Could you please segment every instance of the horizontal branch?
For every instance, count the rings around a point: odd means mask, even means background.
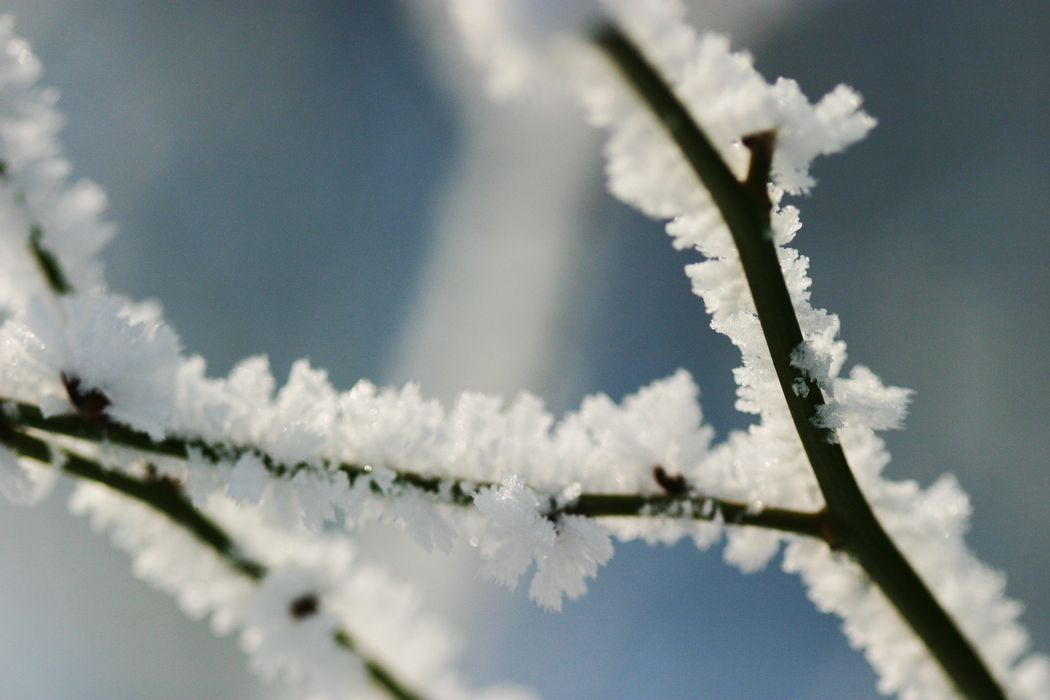
[[[45,440],[25,432],[29,429],[101,444],[111,444],[158,456],[188,460],[193,450],[212,462],[234,462],[246,453],[256,456],[272,476],[287,478],[304,469],[316,469],[306,461],[287,466],[259,448],[208,442],[198,438],[168,436],[161,440],[108,419],[69,414],[45,417],[37,406],[0,399],[0,441],[23,456],[49,465],[53,462],[51,448]],[[690,493],[682,477],[666,477],[658,467],[656,481],[668,492],[652,494],[583,494],[560,508],[554,500],[546,516],[554,518],[561,514],[591,517],[664,517],[723,522],[730,525],[759,527],[829,540],[825,512],[812,513],[776,508],[754,508],[751,504]],[[162,513],[197,537],[200,541],[226,560],[235,570],[257,582],[267,574],[267,567],[240,554],[232,538],[210,519],[193,506],[177,481],[149,470],[146,477],[137,478],[66,450],[62,470],[73,476],[103,484]],[[453,478],[450,489],[443,478],[394,469],[394,483],[419,491],[452,506],[472,506],[476,490],[497,484]],[[361,656],[371,679],[396,700],[421,700],[378,661]],[[323,463],[326,469],[338,469],[346,474],[351,484],[374,470],[368,465]],[[354,653],[358,653],[352,637],[344,630],[334,632],[334,642]]]
[[[161,513],[196,537],[204,545],[220,556],[236,571],[257,583],[268,574],[267,567],[240,552],[233,538],[216,523],[195,507],[183,492],[178,482],[148,469],[146,477],[138,478],[106,467],[93,460],[63,449],[60,470],[74,477],[102,484]],[[21,456],[49,465],[54,463],[52,448],[45,440],[21,431],[11,413],[0,409],[0,441]],[[333,634],[333,642],[361,658],[371,680],[396,700],[422,700],[421,696],[410,691],[381,663],[360,653],[348,631],[339,628]],[[79,424],[77,416],[67,416],[44,420],[36,408],[23,404],[18,407],[20,414],[24,408],[31,415],[35,412],[43,421],[52,421],[67,429],[54,432],[90,440],[98,434]],[[116,432],[141,445],[144,439],[157,449],[152,451],[173,456],[172,441],[154,443],[148,436],[121,426]]]
[[[775,132],[766,132],[745,138],[742,143],[752,151],[751,167],[745,182],[738,181],[692,116],[658,72],[624,34],[615,26],[607,23],[592,36],[671,136],[716,204],[733,236],[774,366],[797,431],[827,504],[827,526],[833,542],[850,553],[886,595],[965,696],[975,699],[1005,700],[1005,695],[979,655],[883,529],[855,480],[834,430],[822,426],[819,411],[826,401],[816,380],[792,361],[792,355],[803,346],[804,340],[781,269],[770,226],[771,203],[766,190],[772,161]]]
[[[561,513],[594,517],[666,517],[709,521],[720,518],[725,524],[767,528],[832,541],[826,514],[778,508],[755,508],[752,504],[694,493],[688,489],[683,478],[679,489],[657,477],[656,483],[664,488],[664,493],[638,494],[610,494],[584,493],[568,504],[560,506],[554,502],[545,515],[555,517]],[[169,436],[157,442],[147,434],[110,420],[100,420],[77,414],[44,417],[38,407],[29,404],[8,402],[7,418],[10,429],[28,428],[100,443],[108,443],[162,456],[186,459],[195,451],[211,462],[234,462],[247,453],[260,460],[272,477],[287,478],[303,470],[317,470],[316,465],[305,462],[288,465],[280,462],[260,448],[209,442],[196,438]],[[391,468],[394,485],[415,490],[435,501],[455,506],[472,506],[478,489],[499,486],[490,482],[479,482],[462,478],[445,478]],[[323,471],[337,470],[346,474],[351,485],[359,478],[373,472],[372,466],[347,463],[336,464],[322,460]]]
[[[828,535],[826,517],[823,511],[813,513],[779,508],[754,508],[750,504],[705,496],[669,494],[594,494],[584,493],[560,511],[567,514],[580,515],[596,518],[606,517],[657,516],[688,518],[699,520],[714,520],[720,517],[725,524],[766,528],[827,540]]]

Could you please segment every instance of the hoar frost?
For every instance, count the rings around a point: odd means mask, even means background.
[[[869,369],[857,366],[841,379],[846,356],[837,317],[809,304],[808,260],[787,246],[800,228],[797,208],[781,205],[783,193],[803,193],[815,184],[808,169],[814,156],[837,152],[866,135],[876,122],[860,109],[860,96],[843,85],[811,105],[793,81],[782,79],[770,85],[754,69],[749,55],[730,51],[727,39],[713,34],[699,35],[684,23],[684,6],[676,1],[609,0],[602,5],[671,84],[736,175],[744,176],[750,154],[741,142],[745,135],[774,128],[778,134],[770,187],[773,234],[785,279],[806,341],[805,355],[797,358],[811,378],[828,392],[823,427],[834,428],[863,490],[881,521],[985,658],[1011,698],[1050,698],[1050,663],[1042,654],[1025,655],[1028,635],[1018,623],[1019,605],[1002,597],[1002,576],[976,560],[962,542],[969,510],[955,481],[945,478],[924,491],[913,482],[891,482],[880,475],[889,458],[874,430],[900,427],[910,392],[882,385]],[[580,97],[593,123],[610,131],[605,153],[609,189],[619,198],[656,218],[672,220],[666,227],[677,249],[695,248],[708,259],[685,269],[712,317],[712,328],[728,336],[741,350],[744,364],[734,372],[738,387],[737,407],[761,418],[747,433],[734,433],[706,457],[692,482],[706,491],[759,504],[814,510],[823,502],[788,413],[731,236],[714,204],[664,129],[598,51],[567,38],[543,45],[520,33],[506,57],[492,37],[515,34],[508,26],[514,13],[527,13],[527,3],[512,3],[501,26],[478,0],[455,1],[467,43],[475,56],[485,59],[493,81],[511,65],[535,67],[531,81],[519,77],[516,83],[524,91],[554,76]],[[953,688],[918,639],[855,565],[820,542],[768,531],[730,529],[725,557],[745,570],[759,568],[786,542],[784,569],[800,573],[818,607],[841,615],[849,641],[862,648],[880,675],[880,690],[910,698],[954,698]]]
[[[0,161],[5,166],[0,181],[0,318],[24,306],[32,296],[46,292],[48,286],[27,246],[32,226],[40,228],[42,245],[56,257],[74,289],[85,290],[100,286],[103,282],[97,254],[113,235],[115,227],[101,218],[107,200],[102,190],[88,180],[68,183],[72,167],[63,157],[57,138],[64,121],[55,109],[58,91],[37,85],[44,69],[27,43],[13,34],[13,20],[9,14],[0,18]]]
[[[478,510],[490,519],[500,535],[482,550],[482,556],[487,560],[480,573],[513,589],[521,576],[535,560],[536,572],[529,587],[529,596],[545,609],[561,611],[563,594],[574,600],[587,591],[584,579],[596,577],[598,566],[605,564],[613,553],[607,529],[590,519],[573,515],[550,516],[542,511],[536,494],[518,477],[511,475],[504,478],[500,486],[481,489],[474,500]]]
[[[109,531],[116,545],[132,553],[134,573],[175,596],[186,613],[196,619],[208,616],[216,634],[240,633],[241,646],[251,658],[252,668],[268,679],[282,678],[317,698],[382,697],[367,680],[361,661],[336,643],[335,632],[346,631],[359,650],[380,661],[411,687],[427,688],[429,698],[448,699],[527,700],[533,696],[520,689],[498,686],[479,691],[468,689],[450,665],[460,644],[438,620],[422,613],[414,591],[379,568],[359,560],[345,536],[321,536],[299,528],[275,527],[267,523],[266,503],[252,508],[239,507],[229,498],[214,494],[203,509],[241,543],[246,551],[269,567],[269,574],[257,585],[232,570],[226,563],[166,517],[95,484],[82,483],[73,494],[70,505],[75,513],[90,515],[95,528]]]
[[[595,125],[608,129],[606,171],[611,192],[651,216],[664,219],[676,249],[697,248],[707,259],[685,269],[718,330],[741,348],[736,407],[758,416],[758,423],[712,447],[692,378],[682,370],[617,403],[599,394],[557,422],[530,394],[505,405],[497,398],[465,392],[449,411],[413,386],[381,389],[364,380],[345,393],[334,390],[324,372],[299,361],[279,391],[264,357],[246,359],[223,378],[209,378],[203,358],[184,356],[175,335],[153,311],[102,292],[96,253],[113,231],[101,218],[106,197],[89,182],[71,184],[55,138],[60,125],[53,93],[35,86],[42,69],[25,43],[12,37],[10,19],[0,19],[0,157],[6,166],[0,194],[0,396],[37,405],[47,415],[84,411],[75,394],[105,397],[94,420],[125,423],[154,437],[177,436],[223,447],[212,452],[193,446],[186,461],[157,455],[148,466],[116,446],[53,441],[129,473],[164,475],[269,571],[259,583],[249,580],[163,515],[95,484],[80,484],[70,503],[133,555],[135,573],[174,596],[189,616],[209,618],[217,633],[237,632],[256,669],[267,677],[285,677],[320,698],[372,695],[362,662],[334,642],[337,628],[349,633],[358,649],[432,697],[529,697],[510,687],[471,692],[451,667],[452,636],[420,610],[412,590],[355,555],[352,533],[375,519],[406,527],[424,547],[448,550],[456,538],[477,544],[485,576],[512,587],[534,565],[528,596],[549,610],[579,596],[613,552],[610,536],[668,543],[690,536],[703,549],[726,535],[725,559],[747,572],[762,568],[782,548],[784,570],[799,573],[818,609],[840,614],[846,634],[880,673],[880,690],[907,698],[949,698],[955,693],[924,647],[855,564],[820,541],[768,530],[728,527],[716,512],[709,523],[674,517],[588,519],[562,510],[582,493],[660,494],[654,467],[683,480],[691,491],[752,504],[817,511],[824,503],[787,411],[734,245],[717,209],[663,129],[598,52],[574,37],[522,31],[512,17],[528,16],[529,4],[455,0],[451,4],[472,55],[489,68],[492,91],[504,97],[535,88],[573,91]],[[813,105],[790,79],[770,84],[722,36],[697,34],[683,22],[684,8],[672,0],[611,0],[597,5],[619,22],[670,82],[732,169],[742,176],[750,158],[741,137],[765,129],[778,131],[770,189],[774,243],[806,341],[795,362],[829,395],[825,426],[833,429],[879,518],[1014,698],[1050,699],[1050,662],[1029,649],[1018,604],[1003,597],[1004,577],[976,560],[963,543],[971,506],[953,478],[946,476],[927,489],[881,477],[889,455],[874,431],[901,427],[910,394],[857,365],[843,378],[846,355],[836,316],[810,305],[808,259],[787,247],[801,227],[797,209],[781,199],[811,188],[810,161],[860,140],[874,125],[854,91],[841,85]],[[52,467],[32,464],[0,446],[0,488],[12,501],[34,501],[44,492]],[[75,295],[54,298],[26,244],[34,225],[70,279]]]
[[[106,405],[102,409],[107,417],[148,433],[155,439],[162,439],[169,425],[181,348],[175,334],[158,319],[142,318],[141,311],[119,298],[101,294],[93,296],[63,297],[48,305],[41,296],[33,297],[26,308],[0,327],[0,359],[6,369],[0,379],[0,396],[37,404],[46,415],[72,412],[71,399],[76,392],[100,392]]]

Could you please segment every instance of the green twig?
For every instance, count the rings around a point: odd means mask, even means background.
[[[257,582],[267,574],[267,567],[249,558],[239,551],[232,538],[213,521],[196,508],[183,492],[179,482],[164,476],[157,476],[153,469],[143,478],[137,478],[126,473],[107,468],[98,462],[63,449],[60,469],[72,476],[102,484],[128,497],[150,506],[193,534],[198,540],[228,562],[235,570]],[[18,430],[8,414],[0,409],[0,442],[20,455],[48,465],[54,464],[52,449],[46,441]]]
[[[385,690],[388,694],[397,700],[422,700],[421,696],[408,689],[393,675],[381,665],[373,660],[362,657],[365,663],[365,667],[374,683]],[[345,630],[338,630],[334,635],[334,639],[337,644],[356,654],[360,655],[352,638]]]
[[[43,234],[42,227],[34,224],[30,229],[30,236],[27,243],[29,249],[49,286],[54,293],[60,295],[65,295],[74,292],[73,288],[69,283],[54,253],[42,246],[41,241]]]
[[[827,504],[828,526],[833,542],[852,554],[922,640],[962,694],[971,699],[1005,700],[1005,695],[978,654],[882,528],[856,482],[833,430],[819,426],[818,409],[825,404],[823,394],[814,379],[792,364],[792,353],[804,346],[802,333],[782,274],[770,227],[770,203],[766,191],[774,139],[771,133],[757,135],[744,142],[752,151],[752,167],[744,184],[738,181],[690,114],[654,68],[617,27],[605,24],[594,35],[594,41],[605,51],[675,141],[720,210],[734,238],[770,353],[796,428]]]
[[[267,567],[241,554],[231,537],[206,516],[194,507],[192,503],[183,493],[178,483],[166,477],[137,479],[122,472],[106,468],[94,461],[66,451],[62,470],[73,476],[103,484],[129,497],[146,504],[169,517],[174,522],[191,532],[200,541],[228,561],[232,567],[254,581],[261,581],[267,573]]]
[[[554,512],[598,518],[605,517],[665,517],[712,521],[720,517],[724,523],[731,525],[758,527],[812,537],[828,541],[827,519],[823,511],[815,513],[777,508],[755,508],[746,503],[704,496],[671,494],[598,494],[584,493],[570,504]]]

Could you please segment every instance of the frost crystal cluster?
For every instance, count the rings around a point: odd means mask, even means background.
[[[800,575],[818,609],[838,613],[851,644],[862,648],[880,676],[880,691],[908,698],[951,698],[956,692],[918,638],[852,560],[813,537],[727,523],[714,498],[743,504],[754,514],[770,507],[817,513],[824,503],[781,393],[732,238],[713,202],[662,127],[601,55],[578,38],[520,30],[507,3],[455,0],[451,8],[470,52],[488,71],[493,92],[504,97],[540,88],[576,93],[594,124],[607,129],[606,170],[611,192],[651,216],[665,220],[676,249],[697,248],[707,259],[686,269],[696,294],[703,298],[715,328],[741,349],[737,409],[759,416],[754,426],[713,447],[691,376],[682,370],[617,403],[600,394],[557,421],[527,393],[506,405],[498,398],[465,392],[450,409],[421,396],[415,385],[380,389],[365,381],[342,393],[304,359],[279,389],[263,356],[244,360],[225,378],[207,377],[205,359],[187,356],[157,310],[107,293],[95,256],[114,230],[102,217],[106,198],[94,184],[68,181],[70,166],[60,155],[54,93],[37,85],[41,65],[5,18],[0,25],[0,390],[7,422],[49,446],[48,464],[18,452],[10,427],[0,437],[0,489],[21,504],[39,500],[71,454],[100,466],[111,482],[142,484],[177,504],[165,512],[100,483],[82,482],[70,504],[133,556],[134,572],[172,595],[192,618],[209,617],[217,634],[235,632],[258,673],[297,682],[313,698],[369,697],[385,690],[397,697],[532,697],[509,686],[470,691],[454,669],[455,635],[421,611],[410,588],[355,554],[354,531],[368,520],[405,526],[423,547],[448,551],[457,538],[480,548],[483,576],[513,588],[532,570],[528,596],[551,611],[586,592],[586,583],[613,554],[612,538],[670,542],[689,536],[703,549],[726,536],[725,559],[747,573],[762,568],[783,547],[783,569]],[[1030,653],[1016,602],[1003,598],[1004,577],[977,561],[963,543],[971,506],[953,478],[945,476],[928,489],[881,477],[889,456],[874,431],[901,427],[910,392],[883,384],[868,368],[847,364],[837,316],[810,306],[806,258],[787,246],[801,226],[796,208],[779,202],[813,186],[809,163],[863,138],[876,122],[860,109],[860,96],[842,85],[812,105],[791,79],[768,84],[722,36],[698,34],[684,23],[678,2],[616,0],[602,6],[666,76],[731,168],[742,178],[750,161],[742,136],[774,128],[778,137],[772,167],[773,233],[784,275],[807,342],[793,360],[830,399],[821,420],[836,432],[861,486],[885,527],[983,656],[1011,698],[1050,700],[1050,661]],[[670,507],[614,517],[590,518],[580,506],[587,494],[680,498]],[[230,540],[212,542],[171,513],[196,512]],[[96,431],[48,428],[70,414]],[[38,409],[36,428],[18,421]],[[378,682],[379,668],[396,684]]]

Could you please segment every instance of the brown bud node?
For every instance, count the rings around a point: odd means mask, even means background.
[[[653,467],[653,476],[658,485],[669,495],[676,496],[688,494],[689,487],[685,477],[679,474],[669,474],[662,466],[658,465]]]
[[[80,377],[62,372],[60,376],[72,404],[81,415],[95,421],[101,421],[105,419],[104,412],[111,404],[110,399],[100,389],[84,387]]]
[[[320,606],[320,602],[316,594],[312,593],[308,593],[299,597],[292,601],[289,607],[289,614],[293,620],[299,621],[317,614]]]

